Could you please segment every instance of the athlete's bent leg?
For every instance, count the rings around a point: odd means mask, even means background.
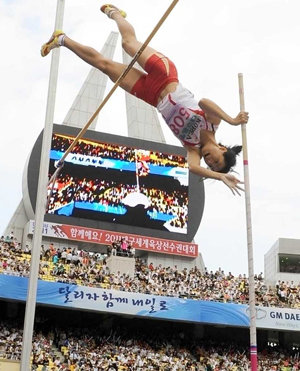
[[[137,60],[139,64],[147,73],[142,79],[138,80],[136,84],[131,91],[132,94],[152,105],[156,107],[158,102],[167,94],[174,91],[178,84],[178,79],[176,67],[168,58],[151,47],[147,46],[143,51]],[[118,8],[111,4],[106,4],[100,8],[107,16],[115,21],[122,36],[122,44],[123,48],[130,56],[134,57],[143,44],[137,40],[134,28],[125,18],[127,14],[123,11],[120,11]]]
[[[65,35],[64,42],[64,46],[66,47],[87,63],[103,72],[114,82],[115,82],[127,67],[125,64],[122,64],[105,57],[100,53],[93,48],[88,46],[83,45],[77,42],[66,36]],[[142,72],[134,68],[132,68],[121,82],[120,86],[128,92],[131,92],[132,88],[140,77],[144,75]]]
[[[137,40],[134,28],[121,14],[119,11],[116,11],[111,14],[111,18],[115,21],[121,34],[122,40],[122,46],[125,51],[132,57],[135,55],[143,44]],[[154,49],[148,46],[147,46],[140,56],[137,61],[142,68],[145,68],[146,61],[154,54],[162,55]]]

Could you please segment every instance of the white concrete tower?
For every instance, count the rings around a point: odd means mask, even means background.
[[[104,97],[108,79],[106,75],[93,67],[89,73],[65,118],[62,123],[65,125],[80,128],[85,126],[89,119],[99,106]],[[125,92],[127,120],[128,136],[134,138],[147,140],[160,143],[166,143],[156,109],[150,105],[135,97]],[[24,230],[31,219],[34,219],[34,215],[29,198],[28,190],[27,171],[29,156],[24,168],[22,185],[23,193],[23,197],[7,226],[3,234],[8,236],[12,230],[15,237],[20,241],[24,240]],[[166,266],[170,266],[177,265],[179,269],[186,267],[198,266],[203,272],[204,264],[201,254],[197,258],[192,260],[174,256],[162,256],[159,254],[149,253],[147,257],[150,260],[158,264],[162,263]],[[119,33],[111,32],[101,51],[103,55],[109,58],[113,58]],[[126,65],[132,59],[123,51],[123,60]],[[91,125],[89,130],[95,130],[98,116]],[[141,68],[136,63],[135,68]]]
[[[103,99],[108,79],[106,75],[94,68],[92,68],[88,75],[65,118],[63,124],[65,125],[82,128],[98,107]],[[34,219],[34,212],[32,209],[27,190],[27,169],[30,153],[24,167],[22,186],[22,192],[23,196],[21,200],[3,233],[5,235],[9,235],[12,230],[15,236],[20,241],[22,240],[24,227],[28,223],[30,219]],[[118,33],[114,32],[111,32],[104,45],[101,51],[103,55],[109,58],[113,58],[116,47],[118,37]],[[95,119],[90,128],[91,130],[95,129],[97,119]]]
[[[85,125],[103,100],[105,91],[107,85],[108,77],[99,70],[95,68],[92,68],[66,116],[63,122],[64,125],[81,128],[85,126]],[[108,58],[112,59],[114,54],[118,37],[118,32],[111,32],[101,51],[101,54]],[[89,130],[94,130],[97,122],[98,115],[89,128]]]

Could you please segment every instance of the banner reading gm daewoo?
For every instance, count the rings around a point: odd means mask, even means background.
[[[38,280],[37,303],[41,304],[103,312],[108,312],[170,320],[177,320],[189,322],[226,325],[230,326],[249,327],[249,311],[247,305],[237,304],[221,303],[210,301],[206,301],[133,293],[115,290],[109,290],[55,282],[49,282]],[[296,309],[289,309],[266,307],[256,307],[256,319],[257,327],[268,329],[300,331],[300,310]],[[2,274],[0,277],[0,298],[22,301],[26,301],[28,278],[12,276]]]

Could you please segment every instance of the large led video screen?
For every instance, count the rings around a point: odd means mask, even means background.
[[[49,200],[44,221],[90,227],[183,241],[192,241],[202,218],[204,203],[204,189],[202,180],[189,172],[186,160],[186,150],[181,147],[92,131],[87,131],[67,156],[55,182],[48,187]],[[61,125],[54,125],[50,154],[49,179],[56,170],[56,165],[79,132],[79,129]],[[35,144],[29,159],[26,175],[28,197],[22,197],[30,200],[32,210],[35,210],[39,163],[42,141],[42,132]]]
[[[50,194],[47,213],[82,218],[98,220],[118,224],[163,230],[185,234],[187,233],[188,217],[188,171],[185,157],[176,154],[166,153],[110,143],[84,139],[80,139],[66,159],[53,187],[50,183],[49,190]],[[66,150],[74,140],[73,136],[54,133],[52,140],[49,177],[56,171],[55,165],[62,157]]]

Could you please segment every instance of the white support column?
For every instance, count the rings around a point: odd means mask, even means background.
[[[242,124],[241,127],[242,136],[243,154],[244,175],[245,195],[246,218],[247,232],[248,260],[249,291],[249,301],[250,323],[250,349],[251,371],[257,371],[257,347],[256,324],[255,290],[254,271],[253,250],[252,229],[251,214],[250,191],[249,173],[248,162],[248,149],[247,145],[246,124]],[[245,111],[244,90],[243,78],[243,74],[239,73],[238,76],[239,87],[240,105],[240,111]]]
[[[41,153],[37,196],[35,212],[35,229],[34,233],[31,260],[30,275],[28,287],[24,322],[23,339],[20,371],[26,371],[30,370],[30,358],[31,354],[36,302],[39,266],[40,260],[40,255],[44,217],[46,207],[48,179],[49,157],[51,146],[54,112],[59,61],[59,47],[52,52],[48,92],[47,105]],[[57,0],[57,4],[55,25],[55,29],[62,29],[65,0]]]

